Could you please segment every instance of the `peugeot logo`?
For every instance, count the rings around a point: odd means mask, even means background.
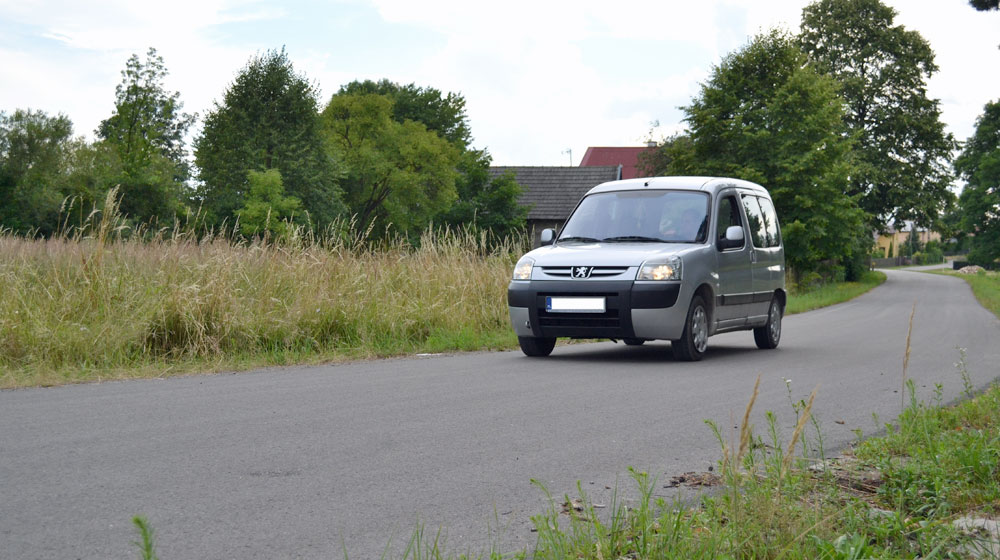
[[[572,268],[572,277],[575,278],[582,279],[589,278],[592,272],[593,267],[583,266],[577,266]]]

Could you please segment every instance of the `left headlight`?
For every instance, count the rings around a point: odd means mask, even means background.
[[[525,256],[518,261],[514,269],[513,276],[513,280],[530,280],[535,259]]]
[[[636,280],[665,281],[679,281],[682,277],[682,263],[680,257],[672,257],[652,259],[643,263],[637,275]]]

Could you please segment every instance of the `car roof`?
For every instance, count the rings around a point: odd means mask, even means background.
[[[605,182],[594,187],[587,192],[587,196],[597,193],[622,191],[655,189],[662,190],[684,190],[704,192],[715,194],[725,188],[737,187],[742,189],[754,191],[769,197],[765,188],[755,183],[739,179],[722,177],[688,176],[672,176],[670,177],[649,177]]]

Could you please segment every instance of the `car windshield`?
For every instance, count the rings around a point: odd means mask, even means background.
[[[702,243],[706,240],[709,198],[706,193],[686,191],[652,190],[599,193],[586,197],[577,208],[560,233],[558,242],[647,242]]]

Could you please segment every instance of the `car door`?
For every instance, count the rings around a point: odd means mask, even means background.
[[[755,324],[766,319],[776,285],[776,277],[780,268],[777,264],[783,260],[779,239],[776,238],[777,226],[770,201],[763,199],[769,211],[765,213],[761,205],[762,200],[755,193],[743,192],[741,198],[750,231],[751,259],[753,295],[748,311],[748,320]]]
[[[720,192],[717,198],[715,241],[718,257],[718,290],[715,313],[717,328],[722,329],[745,325],[753,298],[752,246],[736,188]],[[721,241],[725,240],[726,229],[731,226],[738,226],[744,229],[744,243],[738,247],[725,247]]]

